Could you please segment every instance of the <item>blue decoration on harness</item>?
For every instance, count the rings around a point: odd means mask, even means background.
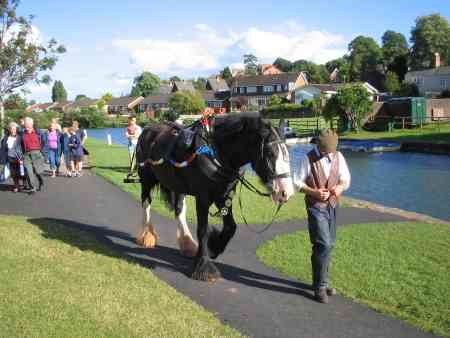
[[[203,154],[208,155],[212,156],[210,157],[215,157],[215,154],[213,149],[207,145],[203,145],[198,148],[197,148],[195,152],[199,155]]]

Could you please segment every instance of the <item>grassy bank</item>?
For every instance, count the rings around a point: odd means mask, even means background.
[[[366,304],[376,310],[404,320],[417,327],[435,334],[450,337],[450,301],[448,296],[450,292],[450,228],[446,225],[411,222],[396,223],[358,224],[338,229],[337,246],[333,255],[333,263],[331,267],[331,282],[341,294],[358,302]],[[308,231],[299,231],[292,234],[278,236],[257,249],[257,255],[266,264],[284,273],[309,283],[311,279],[310,254],[311,253]]]
[[[377,132],[361,131],[357,133],[352,132],[344,133],[341,137],[352,139],[363,139],[386,140],[390,140],[398,142],[420,142],[446,144],[450,144],[450,124],[441,124],[438,130],[437,125],[424,125],[423,128],[405,129],[396,129],[391,132]]]
[[[93,171],[133,195],[136,199],[140,200],[140,184],[126,184],[122,182],[128,170],[129,163],[127,150],[124,146],[115,145],[109,146],[105,143],[91,138],[92,139],[88,139],[87,147],[90,152],[90,163],[94,166]],[[261,224],[270,222],[276,207],[271,200],[259,196],[243,188],[242,195],[243,213],[248,222],[254,224]],[[307,216],[304,205],[303,195],[297,193],[287,204],[283,206],[277,217],[277,222],[288,221],[303,219]],[[152,208],[161,214],[167,216],[172,216],[172,213],[166,209],[156,192],[152,205]],[[187,200],[188,206],[188,221],[196,223],[194,199],[189,196]],[[237,197],[235,198],[233,208],[236,221],[239,225],[244,223],[241,215]],[[262,188],[255,176],[250,178],[251,181]],[[211,222],[218,223],[219,219],[215,218],[211,218]],[[211,207],[211,211],[214,211],[215,207]]]
[[[163,337],[241,337],[238,332],[221,324],[214,316],[154,276],[149,270],[129,260],[102,244],[86,233],[43,219],[29,219],[0,215],[0,285],[0,337]]]

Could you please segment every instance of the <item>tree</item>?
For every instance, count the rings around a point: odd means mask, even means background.
[[[19,0],[2,0],[0,3],[0,137],[3,133],[4,109],[3,102],[6,95],[10,94],[30,81],[34,81],[40,83],[48,83],[51,81],[50,77],[46,72],[51,70],[55,65],[58,59],[58,55],[65,52],[64,46],[58,44],[56,40],[52,39],[45,45],[38,42],[33,38],[32,23],[32,17],[28,18],[22,16],[18,16],[16,12],[20,2]]]
[[[107,103],[112,100],[113,96],[112,94],[108,92],[109,93],[105,93],[101,98],[101,100],[102,100],[106,103]]]
[[[283,72],[290,72],[293,66],[292,62],[286,59],[279,57],[274,61],[273,65]]]
[[[415,97],[419,96],[419,90],[416,84],[414,83],[401,83],[400,86],[399,90],[396,93],[397,95],[405,97]]]
[[[395,72],[401,82],[404,78],[404,76],[408,70],[408,59],[409,51],[407,42],[405,37],[403,34],[389,30],[383,34],[382,41],[382,50],[384,70],[389,71]]]
[[[339,72],[338,76],[338,80],[341,82],[346,82],[350,81],[350,65],[349,58],[346,56],[340,58],[332,60],[326,63],[325,66],[330,74],[337,68]]]
[[[274,106],[279,105],[283,103],[283,101],[281,97],[277,95],[274,95],[270,97],[268,104],[268,106]]]
[[[199,77],[197,79],[192,81],[193,85],[195,89],[201,92],[205,91],[206,89],[207,80],[205,78]]]
[[[314,83],[329,83],[329,74],[327,68],[323,65],[318,65],[313,62],[305,60],[298,60],[293,63],[290,72],[298,72],[302,71],[307,73],[309,78],[309,82]]]
[[[18,94],[10,94],[4,101],[4,108],[7,110],[12,110],[25,109],[27,105],[25,100]]]
[[[67,101],[67,93],[63,85],[62,81],[55,81],[53,86],[52,89],[52,102],[56,102],[61,101],[63,102]]]
[[[252,54],[245,54],[244,56],[245,74],[248,75],[256,75],[257,73],[257,65],[258,61],[257,57]]]
[[[197,114],[201,112],[205,109],[205,102],[199,93],[195,92],[181,91],[172,95],[169,100],[169,105],[170,109],[178,114],[186,114],[190,115]]]
[[[134,77],[133,87],[131,91],[131,96],[136,97],[140,96],[145,97],[157,94],[159,90],[160,84],[160,79],[158,76],[151,73],[145,70],[141,75]]]
[[[382,62],[382,54],[381,49],[372,37],[359,36],[350,42],[348,49],[350,53],[349,59],[350,61],[350,81],[367,81],[369,73],[377,71],[377,66]]]
[[[362,120],[364,118],[365,114],[372,110],[372,102],[369,93],[363,86],[358,84],[359,85],[345,85],[339,89],[332,102],[337,106],[331,110],[335,112],[344,112],[346,117],[351,124],[352,130],[357,131],[360,129]],[[330,115],[328,110],[326,116]]]
[[[75,102],[76,101],[84,100],[88,98],[86,95],[82,94],[78,94],[75,98]]]
[[[448,19],[438,14],[431,14],[433,15],[419,17],[416,19],[416,23],[411,32],[411,36],[410,40],[412,44],[411,55],[411,65],[413,69],[417,69],[430,68],[434,66],[435,57],[435,53],[439,53],[442,61],[450,66],[450,28]]]
[[[386,75],[385,86],[386,90],[390,93],[395,93],[399,91],[400,89],[400,82],[398,78],[397,74],[391,71],[388,71]]]
[[[221,71],[220,76],[225,80],[231,79],[232,77],[232,73],[229,67],[228,66],[226,67]]]

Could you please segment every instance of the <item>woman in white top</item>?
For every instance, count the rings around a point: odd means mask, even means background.
[[[21,145],[21,139],[18,133],[18,126],[15,122],[11,122],[8,127],[8,130],[5,136],[0,143],[0,164],[4,165],[9,164],[9,168],[14,184],[13,188],[13,192],[19,192],[19,180],[21,175],[20,170],[21,164],[23,160],[23,155]]]

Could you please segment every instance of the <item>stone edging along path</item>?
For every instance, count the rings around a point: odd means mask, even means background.
[[[445,224],[450,226],[450,221],[440,219],[424,214],[408,211],[402,209],[389,207],[379,204],[363,200],[356,199],[348,197],[343,197],[343,202],[347,205],[351,207],[361,208],[365,208],[376,211],[390,214],[395,215],[414,221],[419,221],[427,223],[436,223]]]

